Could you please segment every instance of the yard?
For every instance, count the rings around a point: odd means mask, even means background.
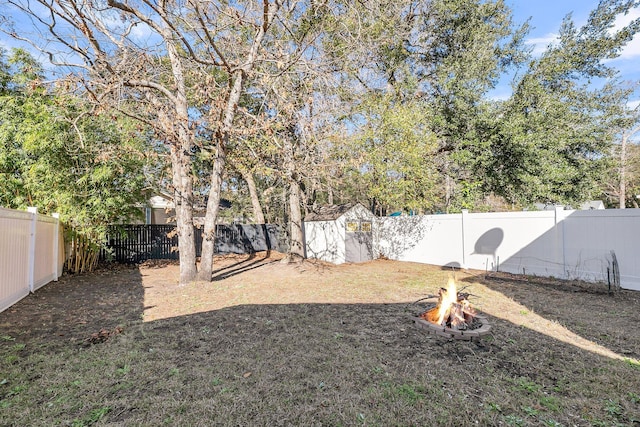
[[[37,425],[260,425],[398,425],[631,426],[640,424],[640,292],[622,291],[609,296],[605,286],[498,275],[487,277],[480,271],[457,272],[457,279],[472,295],[472,303],[487,315],[494,328],[480,343],[445,340],[415,327],[409,317],[426,309],[426,305],[413,303],[445,286],[450,271],[432,266],[383,260],[338,266],[306,262],[300,265],[282,265],[278,255],[230,256],[218,259],[214,282],[177,286],[178,265],[149,263],[138,267],[114,266],[89,274],[64,276],[0,314],[0,425]]]

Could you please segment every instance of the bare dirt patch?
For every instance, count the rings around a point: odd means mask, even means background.
[[[450,341],[421,332],[409,319],[427,306],[412,303],[445,285],[450,271],[433,266],[384,260],[337,266],[323,263],[281,264],[281,255],[267,253],[217,258],[213,282],[177,285],[178,266],[170,263],[149,263],[136,267],[114,267],[88,275],[66,276],[0,314],[0,425],[426,425],[638,425],[640,414],[640,354],[640,293],[625,290],[610,296],[603,285],[589,285],[543,279],[500,276],[485,277],[483,272],[457,272],[458,280],[472,296],[472,303],[490,318],[493,333],[478,343]]]

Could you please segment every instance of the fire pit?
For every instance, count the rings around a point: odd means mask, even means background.
[[[476,341],[490,332],[491,326],[486,317],[480,314],[473,308],[468,300],[469,294],[458,290],[454,278],[450,277],[447,288],[440,288],[438,296],[427,297],[421,300],[437,299],[437,304],[413,319],[416,326],[425,330],[426,332],[451,339]]]

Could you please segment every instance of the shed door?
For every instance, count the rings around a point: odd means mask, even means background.
[[[357,221],[347,221],[346,225],[345,248],[345,262],[362,262],[374,259],[373,258],[373,243],[371,221]]]

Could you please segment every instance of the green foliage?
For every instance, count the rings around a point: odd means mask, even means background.
[[[613,136],[609,130],[611,121],[619,110],[611,95],[611,86],[595,87],[590,84],[594,79],[614,77],[615,73],[603,61],[617,56],[621,48],[638,30],[638,20],[616,32],[610,32],[617,14],[626,12],[633,2],[609,0],[603,2],[592,12],[586,25],[578,30],[568,16],[563,23],[557,44],[550,46],[540,58],[531,61],[527,71],[517,83],[512,98],[505,103],[500,125],[493,134],[491,146],[492,162],[488,163],[487,178],[490,188],[510,201],[526,204],[535,202],[564,203],[575,203],[587,200],[597,194],[600,177],[607,166],[607,155]]]
[[[303,189],[302,202],[308,209],[320,203],[360,200],[382,214],[397,210],[418,212],[484,210],[494,202],[522,207],[538,202],[576,204],[601,194],[604,176],[614,176],[621,165],[612,162],[611,145],[618,131],[629,125],[620,107],[619,92],[611,82],[616,73],[606,61],[615,57],[640,29],[640,19],[614,32],[614,19],[637,3],[630,0],[602,0],[581,29],[567,16],[556,40],[541,56],[532,58],[524,44],[529,24],[516,25],[505,0],[463,0],[339,2],[309,2],[281,13],[271,26],[261,46],[260,58],[244,76],[246,89],[238,103],[240,109],[225,144],[228,166],[222,191],[234,203],[227,220],[245,217],[250,205],[246,174],[256,178],[259,196],[251,192],[254,207],[261,202],[270,221],[284,221],[287,215],[286,189],[294,183]],[[8,57],[0,53],[0,204],[12,207],[38,206],[42,212],[58,211],[74,226],[81,242],[92,249],[105,225],[132,214],[143,182],[145,136],[128,120],[112,112],[91,110],[81,99],[44,87],[41,67],[24,51],[16,50]],[[212,141],[219,137],[233,75],[226,67],[196,65],[185,59],[183,64],[190,125],[196,144],[187,151],[197,200],[203,201],[211,186]],[[222,54],[233,70],[254,34],[255,28],[233,21],[216,35]],[[138,63],[141,77],[152,75],[167,88],[174,87],[169,58],[161,54]],[[510,100],[490,102],[488,95],[502,76],[520,66]],[[627,194],[637,194],[640,186],[633,175],[640,165],[628,162]],[[194,46],[201,53],[212,46],[185,26],[185,40],[200,39]],[[171,135],[172,116],[162,116],[163,131]],[[143,89],[124,102],[144,102]],[[190,50],[178,45],[179,54],[188,58]]]
[[[351,86],[364,85],[364,95],[355,101],[351,93],[342,94],[344,101],[357,104],[350,117],[358,144],[348,147],[351,152],[355,148],[360,158],[350,165],[361,195],[365,191],[372,205],[390,209],[428,211],[454,211],[478,207],[487,193],[486,174],[491,155],[489,134],[498,126],[496,108],[484,99],[504,72],[524,60],[523,39],[528,26],[515,28],[511,19],[511,12],[503,1],[453,0],[437,0],[429,3],[401,2],[378,2],[375,8],[358,9],[354,18],[346,20],[345,26],[362,38],[362,45],[346,53],[344,34],[332,35],[329,50],[352,65],[351,73],[359,75]],[[361,70],[367,69],[368,79],[363,82]]]
[[[11,78],[0,98],[0,179],[5,183],[0,190],[0,205],[18,209],[36,205],[43,214],[59,212],[64,223],[69,225],[74,235],[82,238],[86,247],[95,253],[101,243],[106,225],[138,213],[136,204],[142,200],[141,191],[145,187],[143,140],[131,123],[116,115],[91,111],[80,98],[45,89],[39,78],[37,63],[23,51],[15,50],[6,62],[0,57],[3,68],[9,70]]]
[[[523,43],[529,25],[514,26],[510,10],[503,1],[438,0],[420,5],[411,2],[377,3],[366,11],[353,6],[358,12],[353,18],[348,14],[344,26],[360,36],[359,28],[367,29],[361,47],[349,46],[343,30],[325,39],[328,51],[353,64],[350,72],[358,75],[350,89],[361,84],[363,95],[358,100],[350,93],[343,94],[343,100],[356,106],[350,117],[357,143],[346,148],[360,157],[349,164],[357,195],[366,191],[371,204],[403,209],[409,208],[398,194],[414,196],[398,178],[430,171],[429,202],[418,202],[424,210],[458,211],[462,209],[482,209],[489,195],[497,195],[512,205],[525,206],[538,202],[576,204],[599,195],[603,172],[612,166],[609,150],[614,137],[613,126],[621,118],[614,85],[607,83],[616,73],[605,61],[617,57],[622,47],[638,32],[639,20],[615,32],[613,25],[616,16],[628,11],[634,2],[621,0],[603,0],[582,28],[576,28],[568,16],[563,23],[557,42],[538,58],[530,57]],[[503,102],[488,102],[487,94],[506,71],[524,65],[511,98]],[[414,143],[420,136],[430,141],[428,151]],[[412,150],[423,150],[422,158],[413,162]],[[389,111],[376,111],[371,104],[383,104]],[[368,74],[366,82],[357,70],[366,69]],[[406,117],[405,122],[394,120],[393,114]],[[401,171],[394,159],[405,167]],[[411,7],[410,20],[405,13]]]
[[[395,103],[391,95],[373,96],[363,105],[362,114],[366,119],[366,123],[352,141],[349,149],[359,154],[360,158],[354,159],[352,174],[360,181],[367,198],[373,201],[372,205],[387,210],[417,210],[421,211],[433,209],[435,202],[436,181],[434,164],[429,160],[433,157],[436,146],[435,136],[428,130],[429,118],[421,108],[414,103]]]

